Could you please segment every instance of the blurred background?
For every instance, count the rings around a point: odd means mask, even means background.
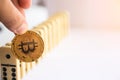
[[[70,31],[68,36],[57,46],[42,59],[40,63],[27,74],[23,79],[24,80],[31,80],[35,79],[48,80],[119,80],[120,78],[120,1],[118,0],[33,0],[33,4],[31,8],[27,10],[26,11],[27,20],[29,24],[30,28],[30,29],[37,24],[40,23],[45,20],[50,16],[57,12],[67,10],[70,14]],[[2,45],[11,40],[14,35],[3,27],[2,23],[0,26],[0,38],[0,44]]]
[[[53,0],[46,0],[46,3],[50,14],[52,14],[57,11],[64,10],[68,10],[70,12],[71,16],[71,21],[72,27],[75,26],[73,27],[78,27],[79,25],[79,27],[83,26],[85,27],[89,27],[92,28],[90,27],[100,28],[98,27],[106,28],[104,27],[109,28],[119,28],[120,24],[119,22],[120,20],[120,1],[118,0],[73,0],[75,1],[71,0],[57,0],[59,1]]]

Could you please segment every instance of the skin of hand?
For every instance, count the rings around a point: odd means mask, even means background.
[[[29,0],[0,0],[0,21],[11,31],[16,34],[22,34],[26,32],[28,28],[28,27],[25,16],[24,9],[26,9],[30,7],[31,6],[31,2],[33,1]]]

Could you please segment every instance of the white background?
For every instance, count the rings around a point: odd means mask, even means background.
[[[52,51],[47,54],[36,67],[35,67],[25,76],[23,80],[31,80],[35,79],[48,80],[119,80],[120,78],[120,31],[116,31],[93,29],[83,29],[79,28],[75,29],[72,28],[70,33],[68,37],[67,37]]]
[[[50,14],[52,14],[58,11],[61,11],[66,10],[70,12],[71,16],[71,23],[72,27],[82,27],[80,26],[89,27],[98,27],[98,28],[100,27],[105,28],[103,27],[111,28],[109,27],[114,28],[112,27],[116,28],[120,28],[120,22],[119,24],[120,18],[120,0],[45,0]],[[88,26],[89,25],[91,26]]]

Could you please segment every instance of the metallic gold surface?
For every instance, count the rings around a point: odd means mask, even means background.
[[[16,35],[12,42],[11,48],[13,53],[16,57],[22,61],[27,62],[31,62],[36,60],[41,56],[42,56],[44,49],[44,43],[42,37],[40,35],[33,31],[28,31],[24,34],[20,35]]]

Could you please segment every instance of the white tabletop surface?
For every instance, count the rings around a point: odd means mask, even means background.
[[[120,30],[115,31],[110,30],[98,29],[86,29],[76,28],[72,28],[70,33],[68,37],[67,37],[52,51],[45,56],[38,65],[31,70],[23,79],[24,80],[120,80]]]

